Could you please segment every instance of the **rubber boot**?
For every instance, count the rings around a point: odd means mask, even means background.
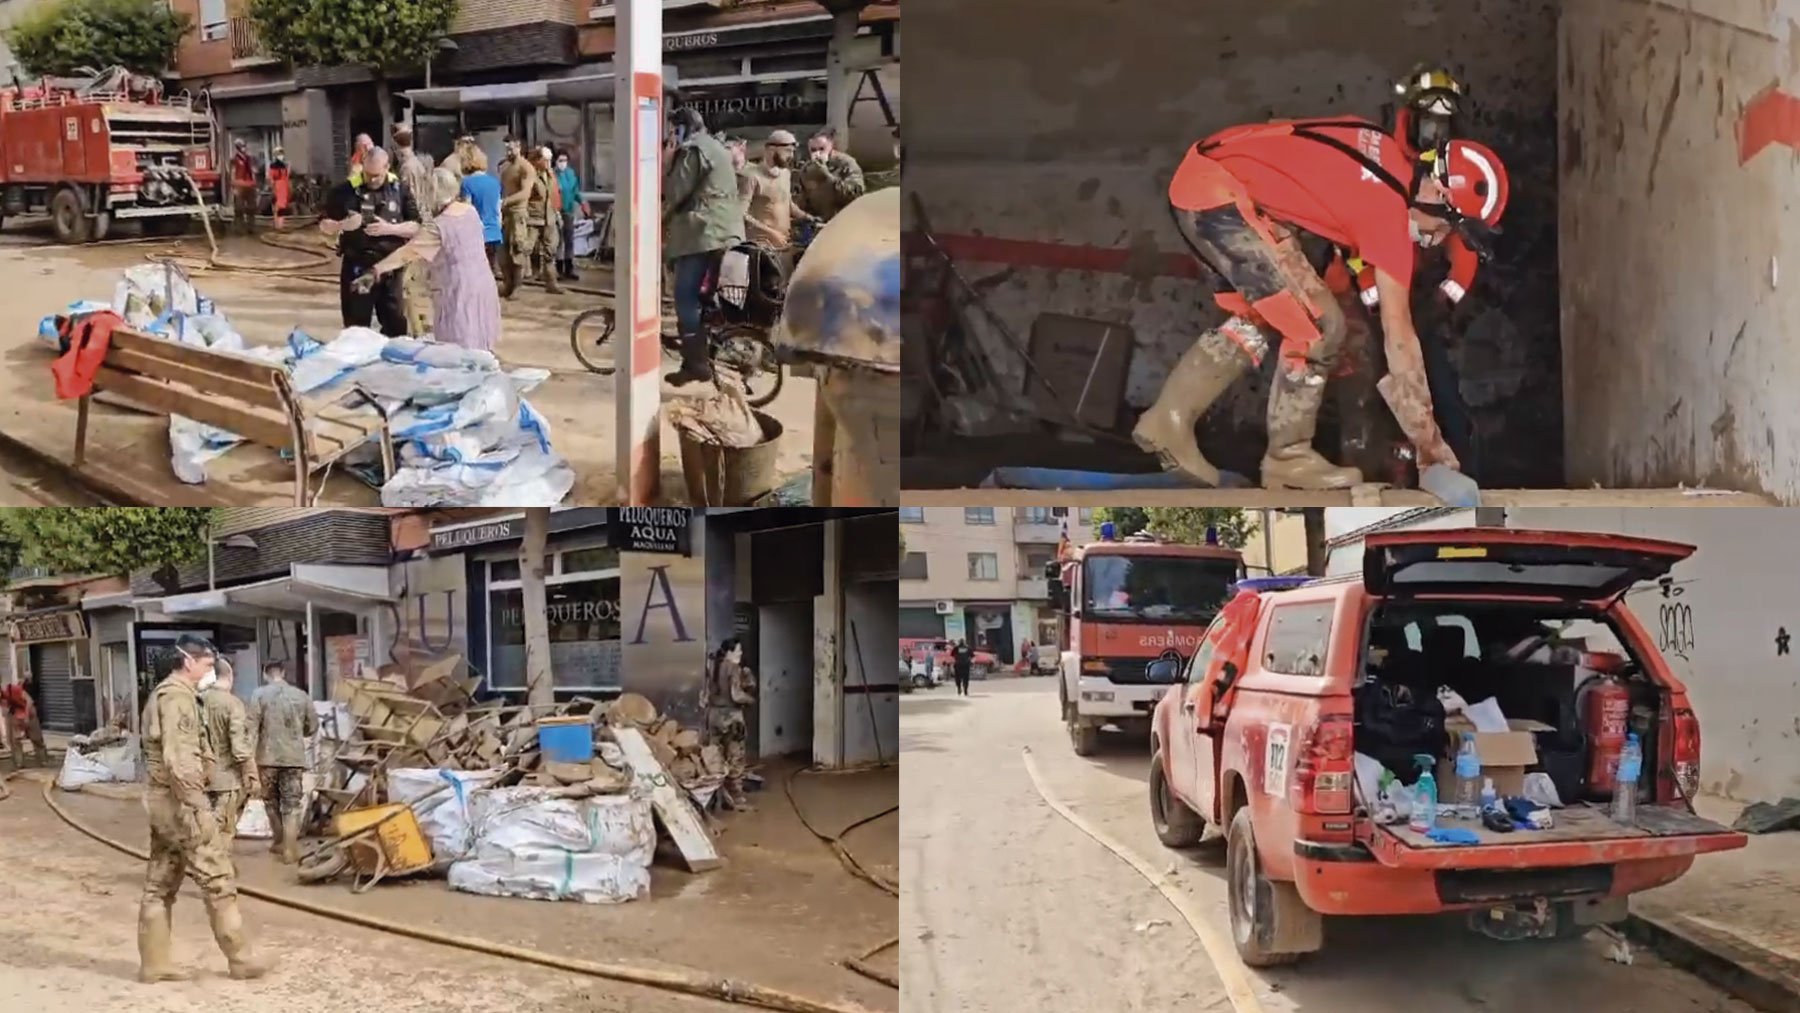
[[[138,947],[140,955],[139,981],[146,983],[165,981],[187,980],[193,976],[190,970],[175,964],[172,957],[171,909],[168,905],[158,900],[145,899],[140,904],[138,930]]]
[[[265,811],[269,816],[269,821],[272,832],[271,842],[269,848],[270,853],[279,856],[282,850],[283,835],[282,830],[282,822],[278,816],[274,814],[272,806],[265,802]]]
[[[207,905],[210,922],[217,943],[227,958],[230,976],[237,979],[250,979],[262,977],[273,967],[273,961],[256,953],[244,928],[236,896],[209,900]]]
[[[520,275],[520,268],[517,262],[509,255],[503,253],[501,259],[501,272],[499,292],[502,298],[511,299],[517,287]]]
[[[1156,402],[1141,416],[1131,436],[1140,448],[1157,456],[1163,469],[1213,488],[1220,486],[1220,473],[1200,452],[1194,427],[1203,414],[1252,364],[1248,354],[1220,331],[1212,330],[1203,335],[1182,357],[1166,379]]]
[[[283,864],[296,865],[299,860],[299,842],[301,818],[297,815],[284,818],[280,821],[284,824],[283,843],[279,859]]]
[[[546,260],[540,270],[540,275],[543,281],[546,292],[550,294],[559,294],[563,291],[557,280],[556,273],[551,263]]]
[[[1267,417],[1269,438],[1267,452],[1262,462],[1262,483],[1265,488],[1311,490],[1343,489],[1362,483],[1362,474],[1357,469],[1333,465],[1311,447],[1326,386],[1324,371],[1315,367],[1291,375],[1284,364],[1277,369],[1272,386]]]
[[[703,334],[683,335],[680,340],[682,363],[680,369],[664,375],[664,382],[669,385],[678,387],[697,382],[711,382],[713,378],[712,368],[705,354],[706,339]]]

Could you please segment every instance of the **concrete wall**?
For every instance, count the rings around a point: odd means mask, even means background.
[[[1793,149],[1792,94],[1800,94],[1800,4],[1762,0],[1696,0],[1686,3],[1569,0],[1560,35],[1562,239],[1566,449],[1571,485],[1707,484],[1764,491],[1792,504],[1800,497],[1800,402],[1784,384],[1800,365],[1795,288],[1800,282],[1800,230],[1788,225],[1800,173]],[[1608,433],[1607,441],[1585,439],[1592,432]]]
[[[1104,6],[1072,0],[991,0],[981,4],[912,0],[906,5],[914,40],[906,136],[908,189],[921,196],[935,232],[1069,246],[1115,259],[1105,270],[1054,270],[1022,265],[1056,250],[963,251],[965,273],[987,280],[993,309],[1022,337],[1040,312],[1058,312],[1132,326],[1136,353],[1127,384],[1127,403],[1140,409],[1152,400],[1168,367],[1218,317],[1166,210],[1167,183],[1187,145],[1224,126],[1281,116],[1381,115],[1393,79],[1421,60],[1449,60],[1471,84],[1475,105],[1467,132],[1500,150],[1513,174],[1513,196],[1499,262],[1486,269],[1469,318],[1451,329],[1453,353],[1484,432],[1488,484],[1561,483],[1555,262],[1555,4],[1550,0],[1412,0],[1291,0],[1277,5],[1203,4],[1163,0]],[[1259,378],[1243,381],[1210,420],[1208,451],[1222,464],[1246,470],[1261,456],[1266,383]],[[1024,384],[1023,371],[980,312],[966,314],[1016,392]]]
[[[704,512],[695,510],[690,521],[693,554],[688,556],[634,552],[620,552],[621,588],[622,685],[625,690],[645,695],[665,714],[676,718],[689,728],[705,727],[699,699],[708,653],[707,565],[703,554],[710,545]]]

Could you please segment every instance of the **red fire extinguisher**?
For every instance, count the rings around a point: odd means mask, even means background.
[[[1620,673],[1626,661],[1622,656],[1606,653],[1590,653],[1583,656],[1581,665],[1597,673],[1582,684],[1580,704],[1584,731],[1588,742],[1590,761],[1587,780],[1590,797],[1610,797],[1614,790],[1617,764],[1626,741],[1630,709],[1630,691]]]

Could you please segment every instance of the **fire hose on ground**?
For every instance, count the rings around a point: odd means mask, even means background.
[[[239,885],[240,894],[331,919],[436,944],[511,959],[573,973],[791,1013],[872,1013],[867,1007],[851,1003],[822,1001],[780,990],[689,969],[667,970],[631,964],[595,962],[441,932],[293,898],[278,892]],[[51,797],[52,781],[43,783],[43,800],[58,817],[82,834],[123,853],[148,861],[148,852],[109,837],[81,823]]]
[[[842,838],[859,827],[896,812],[900,806],[896,804],[852,823],[835,835],[827,834],[819,830],[808,820],[794,796],[792,788],[794,779],[805,768],[794,768],[783,781],[784,792],[798,819],[806,829],[830,847],[841,863],[853,875],[898,898],[898,885],[863,866],[842,842]],[[846,958],[843,962],[846,967],[864,976],[896,989],[900,988],[898,977],[871,966],[866,962],[876,954],[898,945],[898,936],[894,936],[854,957]]]

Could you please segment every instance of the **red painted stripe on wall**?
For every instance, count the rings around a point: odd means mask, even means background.
[[[1132,250],[968,234],[933,234],[937,242],[953,260],[1001,264],[1008,266],[1138,276],[1143,274],[1142,256]],[[1158,253],[1150,272],[1152,276],[1191,279],[1203,278],[1202,268],[1193,257],[1185,254]],[[931,249],[920,233],[910,232],[903,235],[904,248],[908,254],[925,253]]]
[[[1740,165],[1745,164],[1767,147],[1780,143],[1800,150],[1800,99],[1781,90],[1775,85],[1753,97],[1746,105],[1740,121]]]

